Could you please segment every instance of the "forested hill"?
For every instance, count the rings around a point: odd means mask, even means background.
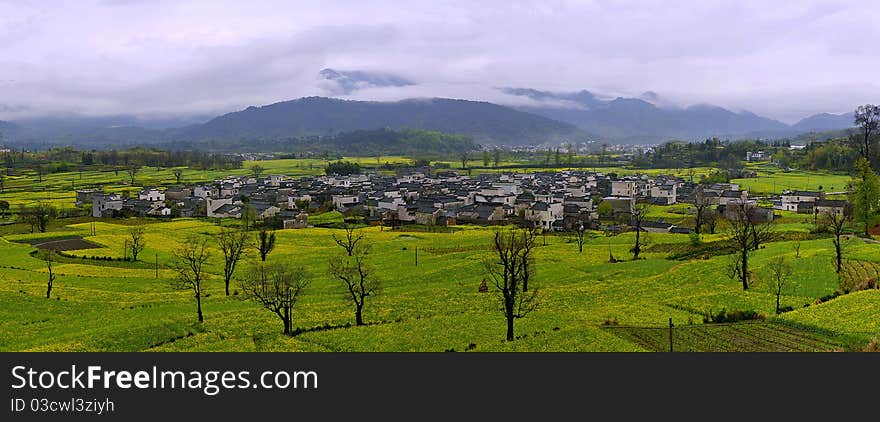
[[[355,101],[317,97],[308,97],[244,110],[223,115],[202,124],[170,131],[168,137],[181,140],[261,140],[330,135],[364,129],[371,130],[385,127],[394,129],[411,128],[465,135],[482,144],[509,145],[573,142],[581,142],[589,139],[586,133],[570,124],[486,102],[434,98],[430,99],[415,99],[392,102]]]

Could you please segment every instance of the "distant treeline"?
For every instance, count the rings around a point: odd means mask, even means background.
[[[763,158],[756,161],[771,160],[781,168],[791,167],[809,170],[820,170],[838,172],[847,172],[853,169],[860,156],[859,150],[853,145],[854,141],[849,137],[810,142],[800,149],[792,149],[789,141],[784,140],[772,142],[755,140],[733,141],[720,141],[716,139],[709,139],[703,142],[691,143],[672,141],[660,145],[652,152],[637,154],[632,161],[632,165],[638,168],[670,168],[715,167],[723,169],[741,169],[747,153],[763,152]]]
[[[747,152],[755,152],[762,151],[769,157],[783,161],[782,165],[789,165],[791,158],[789,141],[776,141],[770,142],[757,140],[723,141],[716,138],[711,138],[701,142],[690,143],[679,141],[670,141],[660,145],[650,152],[636,154],[632,162],[633,166],[640,168],[668,168],[709,167],[742,168],[741,162],[746,159]]]
[[[478,145],[468,136],[416,129],[397,129],[384,128],[372,130],[357,130],[329,136],[317,136],[276,139],[232,139],[177,142],[162,146],[169,149],[193,149],[236,152],[244,151],[253,152],[271,152],[294,153],[322,156],[329,154],[355,156],[394,155],[444,155],[449,156],[479,149]]]
[[[3,162],[7,174],[19,170],[28,169],[43,173],[52,173],[74,171],[84,168],[104,167],[109,168],[123,168],[131,166],[170,167],[188,167],[198,169],[220,170],[241,168],[243,160],[239,155],[209,153],[202,151],[167,151],[155,149],[135,148],[127,150],[99,150],[83,151],[68,147],[59,147],[37,152],[11,149],[3,153]]]

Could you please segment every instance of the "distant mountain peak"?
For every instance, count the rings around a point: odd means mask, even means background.
[[[854,126],[854,114],[850,112],[841,114],[823,113],[817,114],[804,118],[792,126],[799,131],[821,131],[847,129]]]
[[[357,70],[345,71],[329,68],[325,68],[318,72],[318,76],[322,81],[322,86],[330,95],[348,95],[356,91],[367,88],[382,87],[399,87],[415,85],[415,83],[403,77],[389,73]]]
[[[545,91],[528,88],[502,87],[497,89],[502,92],[509,95],[522,97],[526,97],[539,102],[550,103],[556,103],[557,105],[568,104],[584,108],[591,108],[602,104],[601,100],[591,92],[585,89],[573,92],[559,92]]]
[[[661,99],[658,93],[649,90],[642,93],[638,98],[656,105]]]

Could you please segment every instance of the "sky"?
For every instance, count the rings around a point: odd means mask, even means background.
[[[586,89],[606,97],[633,97],[650,90],[658,93],[664,103],[677,105],[710,104],[752,112],[791,123],[812,114],[850,112],[859,104],[880,102],[880,56],[875,49],[880,35],[880,10],[875,1],[783,1],[649,1],[494,1],[230,1],[98,0],[58,1],[0,0],[0,119],[10,120],[37,115],[78,114],[94,116],[128,114],[150,117],[215,114],[312,95],[340,95],[317,76],[322,69],[389,73],[414,82],[404,87],[367,87],[342,96],[349,99],[388,100],[416,97],[448,97],[516,104],[527,100],[502,93],[498,87],[524,87],[561,92]]]

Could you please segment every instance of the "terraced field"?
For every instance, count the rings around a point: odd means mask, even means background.
[[[539,289],[540,309],[516,322],[517,341],[504,342],[504,322],[495,293],[478,293],[493,229],[463,226],[450,233],[389,231],[374,227],[362,229],[371,245],[370,261],[385,289],[364,308],[367,326],[355,327],[352,307],[342,300],[342,287],[326,273],[328,258],[340,251],[331,238],[334,229],[279,230],[277,245],[267,260],[304,265],[312,283],[294,310],[293,324],[299,335],[283,336],[279,319],[252,302],[242,300],[236,280],[230,297],[223,295],[221,255],[213,243],[203,306],[206,322],[198,324],[192,294],[173,289],[172,252],[189,234],[211,237],[221,228],[209,222],[190,218],[145,224],[147,245],[140,262],[110,261],[106,258],[121,258],[128,229],[138,220],[104,220],[96,222],[94,236],[89,222],[64,225],[49,233],[7,235],[0,243],[0,350],[182,350],[391,351],[645,351],[658,349],[640,338],[662,335],[670,317],[682,331],[696,330],[682,346],[708,350],[709,334],[728,338],[715,347],[736,350],[818,350],[863,345],[879,334],[880,295],[875,291],[851,294],[815,306],[816,299],[834,292],[839,283],[832,267],[833,248],[830,239],[803,240],[798,260],[791,241],[771,243],[755,253],[752,262],[757,282],[747,292],[724,274],[726,256],[670,261],[668,250],[648,248],[643,260],[628,260],[633,234],[606,237],[598,233],[589,239],[582,254],[566,235],[541,237],[536,253],[534,286]],[[754,310],[772,319],[775,299],[767,282],[770,258],[785,255],[795,269],[781,304],[795,309],[779,318],[788,325],[702,326],[702,315],[720,310]],[[61,236],[78,236],[98,247],[67,251],[54,266],[57,277],[51,299],[45,299],[47,265],[32,255],[34,243]],[[880,245],[856,241],[846,249],[853,259],[879,260]],[[649,234],[649,243],[673,249],[691,242],[686,235]],[[619,335],[604,326],[609,321],[639,329],[632,335]],[[241,276],[255,256],[252,252],[240,268]],[[705,236],[705,241],[723,240],[723,234]],[[609,252],[622,262],[608,264]]]
[[[742,323],[688,325],[673,327],[673,351],[683,352],[816,352],[842,350],[851,345],[851,339],[821,334],[815,331],[776,323],[754,322]],[[647,349],[656,352],[669,351],[669,328],[623,327],[607,327],[607,331]]]

